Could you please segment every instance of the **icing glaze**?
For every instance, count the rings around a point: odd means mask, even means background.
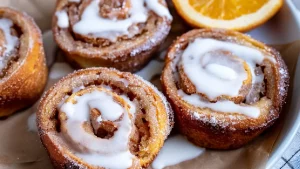
[[[158,15],[161,17],[167,16],[166,17],[171,20],[172,18],[172,16],[169,11],[166,7],[160,4],[158,0],[145,0],[146,4],[149,9],[153,11]]]
[[[126,19],[122,20],[113,20],[101,17],[99,14],[99,6],[100,0],[94,0],[87,6],[83,13],[81,17],[81,20],[75,24],[73,28],[74,32],[84,35],[92,34],[92,35],[96,37],[100,37],[112,40],[116,39],[116,37],[126,34],[128,34],[128,28],[134,23],[142,23],[146,21],[147,19],[147,13],[144,7],[143,1],[132,1],[130,13],[131,13],[130,17]]]
[[[68,28],[69,26],[69,18],[67,13],[66,10],[61,10],[63,11],[57,11],[55,14],[58,19],[57,23],[60,28]]]
[[[225,95],[233,97],[239,96],[241,88],[248,75],[244,67],[245,62],[250,69],[252,82],[252,89],[255,84],[263,83],[264,78],[263,74],[256,75],[255,71],[257,63],[259,66],[265,59],[275,63],[277,61],[273,58],[266,55],[257,49],[228,42],[211,39],[205,39],[199,38],[192,41],[184,51],[178,65],[182,67],[185,74],[195,87],[198,93],[203,93],[211,100],[213,100],[220,96]],[[260,114],[260,110],[256,107],[236,104],[232,101],[220,100],[215,103],[212,103],[204,100],[197,94],[188,95],[179,89],[178,94],[187,102],[200,107],[209,108],[216,111],[225,112],[233,112],[240,113],[253,118],[257,118]]]
[[[90,109],[90,110],[94,108],[95,108],[101,112],[101,116],[98,116],[105,120],[114,121],[120,118],[124,110],[123,109],[119,104],[115,103],[112,98],[109,97],[104,95],[103,97],[99,97],[98,99],[92,100],[87,103]],[[112,112],[114,113],[111,113]]]
[[[253,78],[253,82],[256,82],[256,76],[254,72],[255,66],[257,64],[261,64],[263,60],[267,58],[263,53],[256,49],[228,42],[225,42],[212,39],[203,39],[197,38],[194,42],[190,43],[186,49],[185,49],[181,59],[181,63],[183,66],[185,73],[191,81],[195,86],[198,92],[206,94],[209,99],[214,99],[219,96],[224,95],[234,96],[238,96],[239,91],[244,81],[247,77],[244,69],[233,69],[235,63],[231,63],[225,60],[226,65],[224,65],[224,58],[219,57],[219,58],[214,60],[215,55],[209,52],[214,51],[222,50],[231,52],[233,55],[245,60],[251,69],[252,74]],[[205,63],[207,57],[217,70],[212,70],[211,64],[207,66]],[[231,77],[224,77],[226,76],[233,76]],[[201,64],[199,67],[199,62]],[[213,74],[215,76],[210,76]]]
[[[12,56],[10,54],[18,44],[19,42],[18,37],[15,36],[11,34],[10,28],[13,26],[13,22],[10,20],[6,18],[1,18],[0,21],[0,29],[4,35],[5,40],[4,38],[5,44],[4,42],[3,46],[0,46],[0,51],[4,51],[2,52],[2,56],[0,56],[0,71],[4,69],[7,65],[11,59]]]
[[[98,155],[100,154],[75,154],[79,157],[83,159],[88,163],[92,165],[99,166],[105,166],[105,168],[118,169],[122,169],[129,168],[132,164],[132,154],[128,151],[123,152],[114,154],[110,154],[101,156]]]
[[[177,135],[171,137],[167,139],[163,147],[154,161],[153,160],[152,167],[154,169],[162,169],[167,166],[171,166],[177,164],[178,164],[184,161],[190,160],[200,155],[204,152],[205,149],[199,147],[189,142],[186,138],[181,135]]]
[[[215,76],[225,80],[235,80],[237,77],[238,76],[236,72],[232,69],[228,67],[222,65],[216,64],[212,63],[214,64],[210,64],[205,67],[205,68],[207,71]]]
[[[195,94],[189,95],[185,94],[182,90],[178,90],[178,95],[182,97],[182,99],[191,104],[197,106],[205,108],[209,108],[216,111],[227,113],[236,113],[243,114],[250,117],[255,118],[259,117],[260,113],[260,111],[257,107],[244,105],[244,106],[237,104],[234,103],[234,102],[226,100],[222,101],[219,101],[215,103],[207,102],[208,101],[203,101],[199,95]]]
[[[114,100],[112,96],[103,91],[93,90],[92,92],[83,94],[80,97],[75,95],[76,105],[71,102],[64,102],[60,108],[60,111],[66,113],[68,119],[65,124],[66,132],[73,142],[80,146],[81,151],[74,154],[90,164],[108,168],[129,168],[132,164],[132,160],[134,156],[130,153],[128,145],[129,141],[129,137],[132,127],[131,121],[129,114],[133,115],[136,109],[135,104],[124,95],[121,96],[130,107],[129,112]],[[90,118],[89,112],[95,108],[101,112],[101,116],[98,115],[97,122],[101,123],[103,121],[114,121],[118,128],[112,137],[108,139],[96,137],[95,135],[86,132],[83,127],[83,123],[89,122]],[[118,163],[114,163],[117,159]],[[88,150],[88,152],[84,151]]]
[[[84,10],[81,16],[81,20],[73,26],[73,31],[79,34],[84,35],[93,35],[94,37],[98,37],[108,39],[114,42],[119,36],[126,35],[130,36],[128,29],[133,25],[137,23],[145,23],[148,18],[148,10],[151,10],[161,17],[165,17],[171,19],[172,17],[167,8],[158,2],[158,0],[142,0],[138,1],[132,0],[131,3],[131,7],[129,11],[129,17],[125,19],[120,20],[116,19],[110,19],[102,17],[99,13],[100,8],[99,4],[102,0],[93,0]],[[69,20],[66,12],[64,10],[56,12],[56,15],[58,19],[58,23],[57,23],[60,28],[64,28],[69,27]],[[146,5],[145,7],[144,2]]]

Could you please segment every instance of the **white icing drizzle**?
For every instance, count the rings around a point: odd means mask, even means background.
[[[190,43],[184,52],[181,59],[181,63],[187,76],[195,86],[198,92],[205,93],[209,99],[214,99],[219,96],[224,95],[234,96],[238,96],[239,92],[244,80],[247,78],[245,70],[238,69],[239,71],[233,69],[235,63],[229,63],[221,65],[225,58],[221,60],[220,59],[213,61],[214,67],[218,69],[213,74],[211,68],[212,64],[205,65],[208,59],[213,60],[215,56],[209,52],[213,51],[222,50],[231,52],[234,55],[245,60],[250,67],[252,71],[253,78],[253,82],[257,81],[256,80],[254,70],[256,64],[261,64],[264,59],[266,58],[263,53],[256,49],[232,43],[228,42],[220,41],[212,39],[203,39],[197,38],[194,42]],[[228,76],[235,76],[234,78],[226,77]],[[224,67],[228,67],[226,71]],[[202,65],[198,66],[200,62]],[[209,70],[207,72],[207,65]]]
[[[113,42],[119,36],[126,34],[128,34],[128,28],[134,23],[142,23],[146,21],[147,19],[147,13],[144,7],[143,1],[132,1],[130,13],[131,13],[130,17],[126,19],[122,20],[112,20],[105,18],[101,17],[99,14],[99,6],[100,0],[94,0],[87,6],[83,13],[81,17],[81,20],[75,24],[73,28],[74,32],[85,35],[91,34],[96,37],[100,37],[112,40]]]
[[[165,167],[170,166],[181,163],[181,162],[185,161],[190,160],[202,154],[203,153],[205,149],[199,147],[194,145],[191,143],[184,137],[180,135],[176,135],[171,137],[167,139],[164,145],[155,160],[153,161],[152,166],[153,169],[162,169]]]
[[[140,76],[145,80],[149,81],[154,77],[152,76],[159,75],[160,75],[162,71],[162,69],[164,65],[164,63],[162,62],[160,62],[156,60],[152,60],[148,65],[141,70],[134,74],[136,74]]]
[[[103,96],[98,98],[99,99],[92,100],[87,103],[90,109],[90,110],[94,108],[95,108],[101,112],[101,119],[105,120],[114,121],[120,118],[122,114],[124,111],[122,107],[114,101],[112,97],[107,95],[108,94],[103,93]]]
[[[95,90],[89,93],[86,93],[79,97],[75,96],[76,104],[68,102],[63,104],[60,109],[61,112],[65,112],[68,118],[66,122],[66,129],[68,134],[71,138],[73,142],[83,147],[82,149],[83,151],[87,149],[90,152],[75,152],[76,156],[83,159],[85,161],[90,164],[107,168],[129,168],[132,164],[132,160],[134,156],[130,153],[128,145],[129,140],[129,136],[131,132],[132,126],[130,118],[128,113],[134,115],[136,108],[134,103],[128,99],[126,95],[121,95],[130,107],[129,113],[115,101],[114,101],[113,97],[102,91]],[[86,132],[82,125],[85,122],[89,122],[90,118],[89,113],[92,108],[98,109],[101,113],[101,118],[96,119],[100,124],[102,120],[107,120],[114,121],[120,118],[120,121],[114,122],[117,125],[118,129],[110,139],[105,139],[99,138]]]
[[[243,106],[241,105],[235,104],[234,102],[225,100],[216,102],[217,103],[206,102],[208,101],[203,101],[200,96],[196,94],[188,95],[181,90],[178,90],[178,95],[182,97],[182,99],[191,104],[197,106],[204,108],[209,108],[216,111],[227,113],[236,113],[243,114],[250,117],[255,118],[259,117],[260,113],[260,111],[257,107],[244,105]]]
[[[218,64],[212,63],[214,64],[208,64],[205,69],[210,73],[212,74],[216,77],[218,77],[225,80],[233,80],[237,79],[237,74],[232,68],[228,67]]]
[[[13,22],[10,20],[6,18],[2,18],[1,20],[0,18],[0,29],[4,32],[6,43],[4,46],[6,49],[4,52],[4,55],[6,55],[10,53],[16,46],[18,43],[18,37],[11,35],[10,30],[10,29],[13,25]]]
[[[66,10],[61,10],[63,11],[57,11],[55,14],[58,20],[57,23],[60,28],[68,28],[69,26],[69,18],[67,13]]]
[[[114,154],[108,154],[99,156],[98,154],[75,154],[82,159],[83,159],[88,163],[92,165],[99,166],[105,166],[105,168],[116,169],[122,169],[129,168],[132,164],[132,156],[133,156],[129,151],[126,151],[118,153]]]
[[[74,25],[73,29],[76,33],[84,35],[94,35],[92,36],[108,39],[112,41],[116,40],[118,36],[127,35],[129,36],[129,30],[128,32],[129,27],[136,23],[145,23],[148,18],[148,9],[152,10],[158,15],[162,17],[166,16],[169,20],[172,18],[167,8],[158,2],[158,0],[131,0],[131,7],[129,11],[129,17],[125,19],[121,20],[104,18],[99,13],[99,4],[101,0],[93,0],[85,9],[82,14],[81,20]],[[65,11],[59,11],[55,14],[58,18],[58,26],[62,28],[69,27],[68,17]],[[146,1],[146,6],[143,5]]]
[[[167,16],[166,17],[171,20],[172,20],[172,16],[167,8],[161,4],[160,4],[158,0],[145,0],[146,4],[149,9],[153,11],[158,15],[161,17]]]
[[[0,21],[0,28],[1,30],[4,34],[5,42],[3,47],[0,47],[0,49],[5,48],[2,56],[0,56],[0,71],[6,67],[9,62],[10,58],[11,60],[11,56],[10,54],[18,44],[19,42],[18,37],[11,35],[10,29],[13,25],[13,22],[10,20],[6,18],[1,18]]]
[[[78,3],[82,0],[69,0],[69,2],[74,2]]]
[[[243,60],[247,63],[250,69],[252,76],[252,86],[256,83],[261,83],[264,79],[263,75],[256,76],[254,71],[257,64],[261,64],[265,58],[276,64],[276,59],[269,56],[265,56],[262,52],[256,49],[241,45],[212,39],[206,39],[198,38],[189,44],[183,53],[179,64],[183,66],[183,69],[186,75],[196,88],[197,92],[204,93],[211,101],[222,95],[226,95],[234,97],[239,96],[239,92],[243,84],[243,81],[247,79],[247,74],[243,66]],[[178,91],[180,96],[182,96],[184,100],[195,105],[208,108],[222,112],[234,112],[243,114],[256,119],[260,114],[260,110],[252,106],[242,106],[230,101],[219,101],[215,103],[212,103],[201,100],[200,96],[196,95],[187,95],[181,91]],[[237,59],[234,61],[227,58],[230,56],[222,56],[222,50],[231,53],[230,57]]]

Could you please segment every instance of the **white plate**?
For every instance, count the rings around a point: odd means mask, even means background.
[[[248,33],[253,37],[268,44],[285,44],[293,42],[300,39],[300,0],[286,0],[284,5],[280,12],[273,18],[268,22],[260,27]],[[277,162],[284,152],[288,147],[292,141],[298,130],[300,126],[300,59],[298,58],[297,66],[295,74],[294,82],[294,86],[291,107],[290,111],[285,116],[283,128],[276,142],[269,159],[267,164],[267,168],[269,169]]]

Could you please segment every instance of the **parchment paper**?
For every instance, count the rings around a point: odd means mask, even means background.
[[[26,110],[21,111],[5,119],[0,119],[0,168],[11,169],[51,169],[52,166],[46,152],[41,143],[37,133],[28,130],[27,120],[30,115],[36,111],[37,103],[34,106]],[[237,150],[225,151],[217,151],[207,150],[200,156],[192,160],[173,166],[167,167],[169,169],[197,169],[201,168],[210,169],[217,169],[238,168],[242,169],[265,168],[266,163],[273,146],[281,130],[283,124],[282,123],[285,114],[289,113],[289,101],[291,98],[292,85],[289,89],[289,98],[280,118],[275,125],[266,132],[246,146]],[[26,12],[33,17],[39,26],[44,31],[50,29],[51,25],[51,16],[53,12],[55,4],[55,0],[0,0],[0,6],[10,6]],[[300,51],[300,41],[296,41],[296,42],[284,45],[275,46],[281,53],[285,61],[288,66],[291,78],[291,86],[293,83],[294,71]],[[189,28],[182,25],[181,19],[175,15],[171,34],[162,48],[166,48],[178,34],[180,34],[188,30]],[[45,37],[46,41],[44,41],[47,55],[47,60],[49,61],[54,60],[53,55],[54,54],[52,41],[51,36],[48,31]],[[51,86],[57,79],[49,79],[47,87]],[[61,62],[61,58],[57,60]]]

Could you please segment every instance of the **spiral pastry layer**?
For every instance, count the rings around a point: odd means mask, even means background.
[[[46,93],[41,101],[37,115],[39,132],[42,141],[48,152],[53,164],[57,168],[146,168],[152,161],[159,151],[168,135],[173,125],[173,115],[171,110],[163,95],[154,87],[137,76],[127,73],[120,72],[114,69],[100,68],[91,68],[78,71],[65,77],[50,89]]]
[[[45,63],[45,59],[43,46],[41,38],[41,32],[34,22],[32,18],[25,14],[9,8],[0,7],[0,12],[0,117],[9,115],[16,111],[32,104],[40,97],[46,82],[47,74],[47,69]],[[40,79],[38,84],[35,79]]]
[[[177,39],[171,47],[167,54],[165,67],[162,76],[162,80],[163,88],[174,109],[175,113],[176,124],[181,132],[197,145],[214,149],[230,149],[240,147],[248,142],[261,133],[267,128],[273,124],[278,117],[286,97],[289,78],[288,72],[286,66],[279,53],[266,45],[238,32],[214,29],[203,29],[201,30],[193,30],[183,35]]]
[[[59,0],[57,4],[55,15],[53,17],[53,30],[55,39],[59,46],[64,52],[71,64],[77,68],[98,67],[113,67],[125,71],[135,71],[139,69],[149,61],[152,53],[156,51],[159,46],[166,37],[169,32],[172,19],[164,0],[142,0],[138,1],[128,0]]]

